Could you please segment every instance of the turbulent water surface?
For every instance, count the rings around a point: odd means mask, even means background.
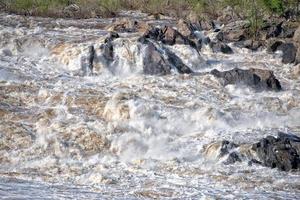
[[[111,19],[70,20],[20,17],[0,13],[0,198],[9,199],[112,199],[169,198],[208,199],[212,198],[239,199],[300,199],[300,172],[285,172],[243,162],[231,165],[211,161],[203,156],[203,147],[213,141],[230,140],[240,144],[244,143],[255,142],[267,135],[276,135],[279,131],[300,135],[300,79],[293,76],[293,66],[281,65],[280,54],[270,55],[263,51],[255,52],[233,47],[234,55],[228,55],[213,53],[208,48],[204,48],[199,55],[194,49],[181,45],[167,47],[182,58],[183,62],[197,72],[205,72],[213,69],[224,70],[240,67],[245,69],[253,67],[272,70],[283,86],[283,91],[277,92],[267,91],[259,92],[245,86],[234,85],[222,86],[216,78],[208,74],[200,76],[182,75],[173,70],[172,75],[160,76],[143,75],[141,65],[142,61],[143,47],[135,42],[135,34],[128,34],[115,41],[115,62],[108,68],[104,66],[99,57],[92,76],[82,76],[80,62],[88,50],[89,45],[94,45],[97,53],[107,33],[103,28],[111,23]],[[173,23],[171,18],[153,23]],[[144,19],[144,14],[131,14],[136,18]]]

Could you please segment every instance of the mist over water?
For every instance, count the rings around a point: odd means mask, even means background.
[[[204,146],[214,141],[229,140],[239,144],[254,142],[268,135],[276,136],[279,131],[300,136],[300,79],[293,76],[293,66],[281,64],[280,54],[271,55],[264,51],[254,52],[232,46],[234,54],[228,55],[213,53],[206,46],[199,54],[195,49],[182,45],[168,46],[167,48],[181,58],[184,63],[196,72],[206,72],[214,69],[226,70],[238,67],[243,69],[256,68],[272,70],[281,83],[283,88],[281,92],[257,91],[244,85],[229,85],[224,87],[217,78],[209,74],[198,76],[180,74],[174,69],[170,75],[162,76],[143,75],[142,63],[146,53],[145,47],[136,41],[136,35],[131,34],[113,41],[115,54],[114,61],[108,66],[101,57],[101,47],[108,32],[98,27],[104,27],[111,23],[111,19],[70,20],[24,17],[4,14],[0,15],[0,198],[9,199],[19,198],[24,199],[138,199],[142,198],[227,199],[297,199],[300,195],[300,172],[284,172],[256,165],[249,166],[245,161],[230,166],[203,157]],[[96,62],[93,76],[82,76],[81,61],[88,51],[89,45],[94,45],[96,52]],[[146,18],[144,14],[134,13],[132,17]],[[155,23],[173,23],[172,19]]]

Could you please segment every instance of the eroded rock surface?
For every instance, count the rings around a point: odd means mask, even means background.
[[[250,164],[254,163],[262,165],[268,167],[272,168],[276,168],[283,171],[287,171],[300,169],[300,138],[294,135],[282,133],[278,133],[278,137],[269,136],[260,140],[256,143],[252,144],[243,144],[239,145],[229,141],[214,142],[206,146],[204,151],[204,155],[208,160],[212,160],[226,164],[232,164],[236,162],[246,161]]]
[[[257,89],[262,89],[273,90],[277,91],[282,89],[281,86],[280,82],[276,78],[273,73],[272,71],[260,69],[256,69],[252,68],[246,70],[235,68],[234,69],[222,72],[217,70],[212,70],[211,74],[218,78],[221,78],[222,82],[224,85],[233,84],[243,84],[251,87]]]

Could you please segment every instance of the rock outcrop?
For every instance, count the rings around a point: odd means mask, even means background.
[[[296,61],[297,50],[296,46],[292,43],[285,43],[281,45],[277,48],[277,50],[281,50],[283,53],[282,57],[282,61],[284,64],[293,63]]]
[[[233,50],[226,44],[222,42],[210,42],[209,45],[213,52],[216,53],[220,52],[226,54],[233,54]]]
[[[276,138],[272,136],[269,136],[260,140],[257,144],[253,144],[252,149],[256,152],[260,162],[265,166],[273,168],[277,168],[284,171],[289,171],[293,169],[300,169],[300,159],[299,154],[300,138],[296,136],[284,134],[281,134]],[[295,149],[298,148],[298,152],[297,149]]]
[[[218,78],[220,78],[223,85],[234,84],[243,84],[251,87],[256,89],[273,90],[278,91],[282,89],[281,86],[280,82],[277,80],[272,71],[260,69],[253,69],[253,68],[245,70],[236,68],[234,68],[234,69],[222,72],[217,70],[216,69],[211,71],[211,74]]]
[[[145,74],[152,75],[164,75],[169,74],[171,73],[171,69],[175,69],[180,73],[192,73],[193,71],[181,61],[181,60],[176,54],[172,52],[167,48],[154,43],[153,42],[146,39],[146,40],[141,41],[143,45],[146,45],[145,49],[145,53],[143,59],[143,71]]]
[[[163,43],[163,44],[170,45],[181,44],[188,45],[194,48],[196,48],[196,44],[192,41],[186,37],[184,36],[178,31],[168,26],[166,26],[162,28],[154,28],[148,29],[140,39],[140,41],[147,39],[151,39],[155,41],[159,41]]]
[[[252,144],[243,144],[239,145],[232,142],[227,141],[215,142],[205,146],[204,152],[204,156],[209,160],[220,162],[224,164],[232,164],[236,162],[240,162],[245,161],[251,164],[259,164],[268,167],[272,168],[276,168],[283,171],[287,171],[300,169],[300,138],[294,135],[282,133],[278,133],[278,137],[269,136],[260,140],[256,143]]]
[[[141,33],[146,31],[146,30],[151,28],[151,27],[147,22],[143,21],[132,20],[127,18],[120,18],[122,19],[118,19],[114,20],[112,24],[107,26],[106,29],[106,30],[114,32],[135,32],[139,32]]]

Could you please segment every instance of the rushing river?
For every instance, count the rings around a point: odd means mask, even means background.
[[[293,66],[281,64],[280,53],[270,55],[265,51],[254,52],[232,46],[235,54],[229,55],[214,53],[208,48],[204,47],[200,54],[182,44],[168,47],[182,58],[183,62],[197,72],[206,72],[214,69],[225,70],[237,67],[245,69],[253,67],[272,70],[281,83],[284,91],[258,91],[242,85],[229,85],[225,87],[216,78],[209,74],[200,76],[184,75],[174,72],[170,75],[162,76],[143,75],[140,64],[142,52],[134,41],[135,34],[123,34],[121,39],[116,40],[118,62],[114,64],[112,69],[107,69],[100,64],[95,66],[95,73],[91,76],[82,76],[80,61],[87,51],[88,45],[94,45],[98,49],[107,33],[104,28],[111,23],[113,19],[70,20],[24,17],[1,13],[0,18],[0,199],[138,199],[142,198],[222,199],[300,199],[300,171],[286,172],[257,165],[249,165],[245,162],[228,165],[206,159],[203,155],[204,146],[214,141],[229,140],[239,143],[254,142],[268,135],[276,136],[279,131],[300,136],[300,79],[295,76]],[[171,18],[159,21],[151,20],[153,24],[174,23]],[[130,14],[137,19],[145,20],[145,14]]]

